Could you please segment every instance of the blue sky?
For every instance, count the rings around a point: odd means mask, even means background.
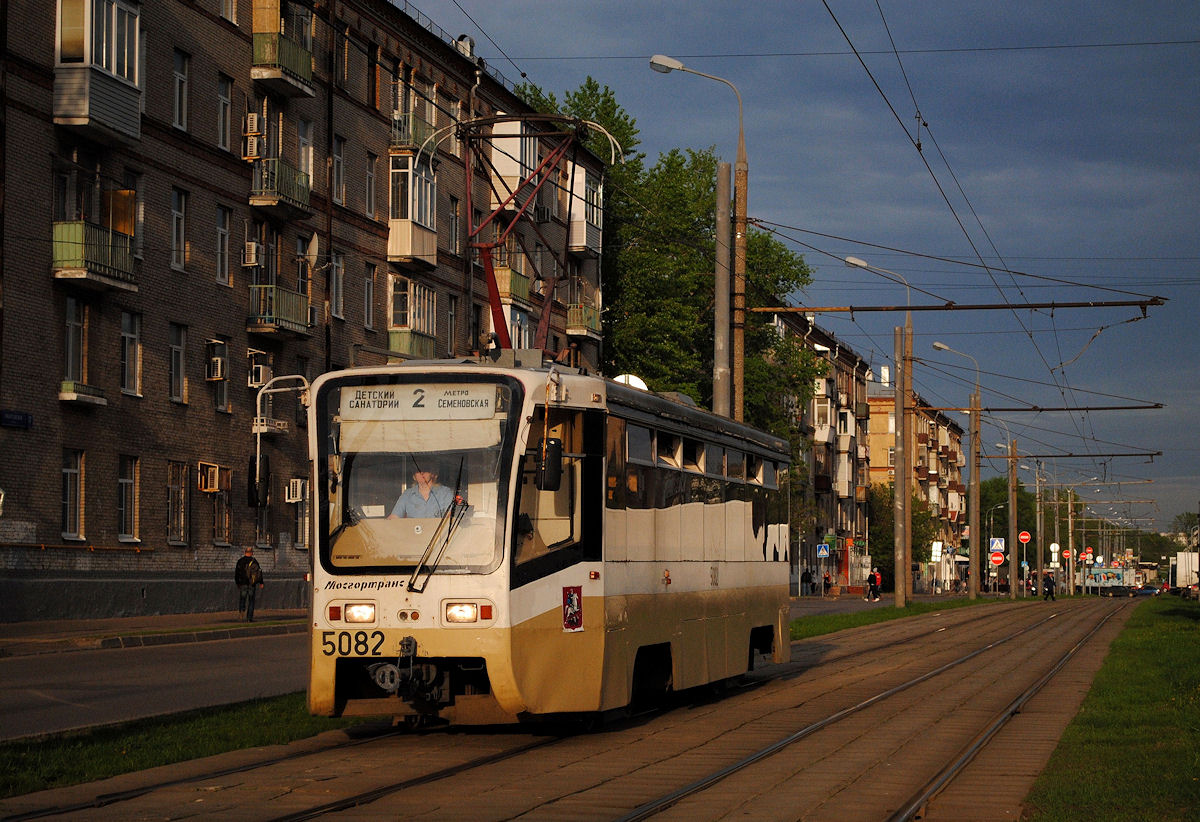
[[[936,339],[979,360],[984,407],[1081,407],[1163,403],[1164,409],[986,414],[983,451],[992,455],[1011,432],[1028,466],[1039,456],[1051,482],[1118,481],[1087,492],[1099,514],[1128,516],[1143,527],[1164,528],[1176,514],[1200,508],[1197,390],[1200,323],[1192,312],[1200,278],[1200,3],[1189,1],[1019,3],[869,0],[778,2],[585,2],[425,0],[414,5],[451,35],[471,34],[479,55],[513,81],[527,79],[560,96],[591,76],[610,88],[637,124],[649,163],[668,148],[710,147],[732,163],[737,137],[737,102],[728,87],[693,75],[652,73],[647,59],[657,52],[733,82],[743,95],[751,217],[769,225],[814,268],[814,283],[793,305],[903,305],[904,285],[842,264],[851,255],[906,278],[914,305],[1135,300],[1158,295],[1169,301],[1142,314],[1137,308],[913,312],[917,390],[934,406],[964,406],[975,372],[968,359],[931,349]],[[877,366],[890,364],[895,313],[822,314],[817,320]],[[1162,451],[1156,458],[1098,456]],[[1005,469],[994,459],[984,477]],[[928,127],[915,130],[917,110]]]

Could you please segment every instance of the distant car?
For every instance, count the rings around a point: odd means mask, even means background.
[[[1134,589],[1128,586],[1118,585],[1101,587],[1101,595],[1109,597],[1131,597],[1135,595]]]
[[[1136,588],[1134,591],[1135,595],[1140,596],[1155,596],[1159,594],[1161,590],[1157,587],[1152,585],[1146,585]]]

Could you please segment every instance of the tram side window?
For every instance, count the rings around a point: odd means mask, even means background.
[[[563,446],[563,470],[561,482],[556,490],[539,490],[536,480],[542,436],[531,437],[531,447],[523,459],[522,482],[520,492],[520,511],[517,528],[516,562],[520,564],[579,543],[581,530],[582,440],[582,426],[573,414],[552,415],[548,427],[540,409],[533,421],[532,431],[562,440]]]
[[[627,424],[626,469],[626,507],[632,509],[649,509],[654,507],[656,496],[656,475],[654,459],[654,432],[650,429],[632,424]]]
[[[613,417],[608,417],[606,449],[607,459],[606,490],[606,505],[609,509],[620,510],[626,508],[625,479],[625,448],[626,426],[623,420]]]

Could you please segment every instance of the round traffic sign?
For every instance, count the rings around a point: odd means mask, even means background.
[[[1021,531],[1018,535],[1018,539],[1021,543],[1025,544],[1029,543],[1031,539],[1031,534],[1027,531]]]
[[[1005,559],[1005,555],[1002,552],[996,551],[990,553],[990,560],[991,564],[997,566],[1002,565]]]
[[[1069,559],[1071,556],[1071,549],[1067,548],[1062,551],[1062,555],[1064,559]]]

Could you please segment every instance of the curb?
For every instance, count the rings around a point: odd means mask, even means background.
[[[200,631],[183,631],[168,633],[147,633],[111,636],[56,639],[34,639],[19,641],[0,647],[0,657],[9,657],[68,652],[73,651],[143,647],[215,641],[261,636],[301,633],[307,630],[307,621],[295,621],[258,626],[239,626]]]

